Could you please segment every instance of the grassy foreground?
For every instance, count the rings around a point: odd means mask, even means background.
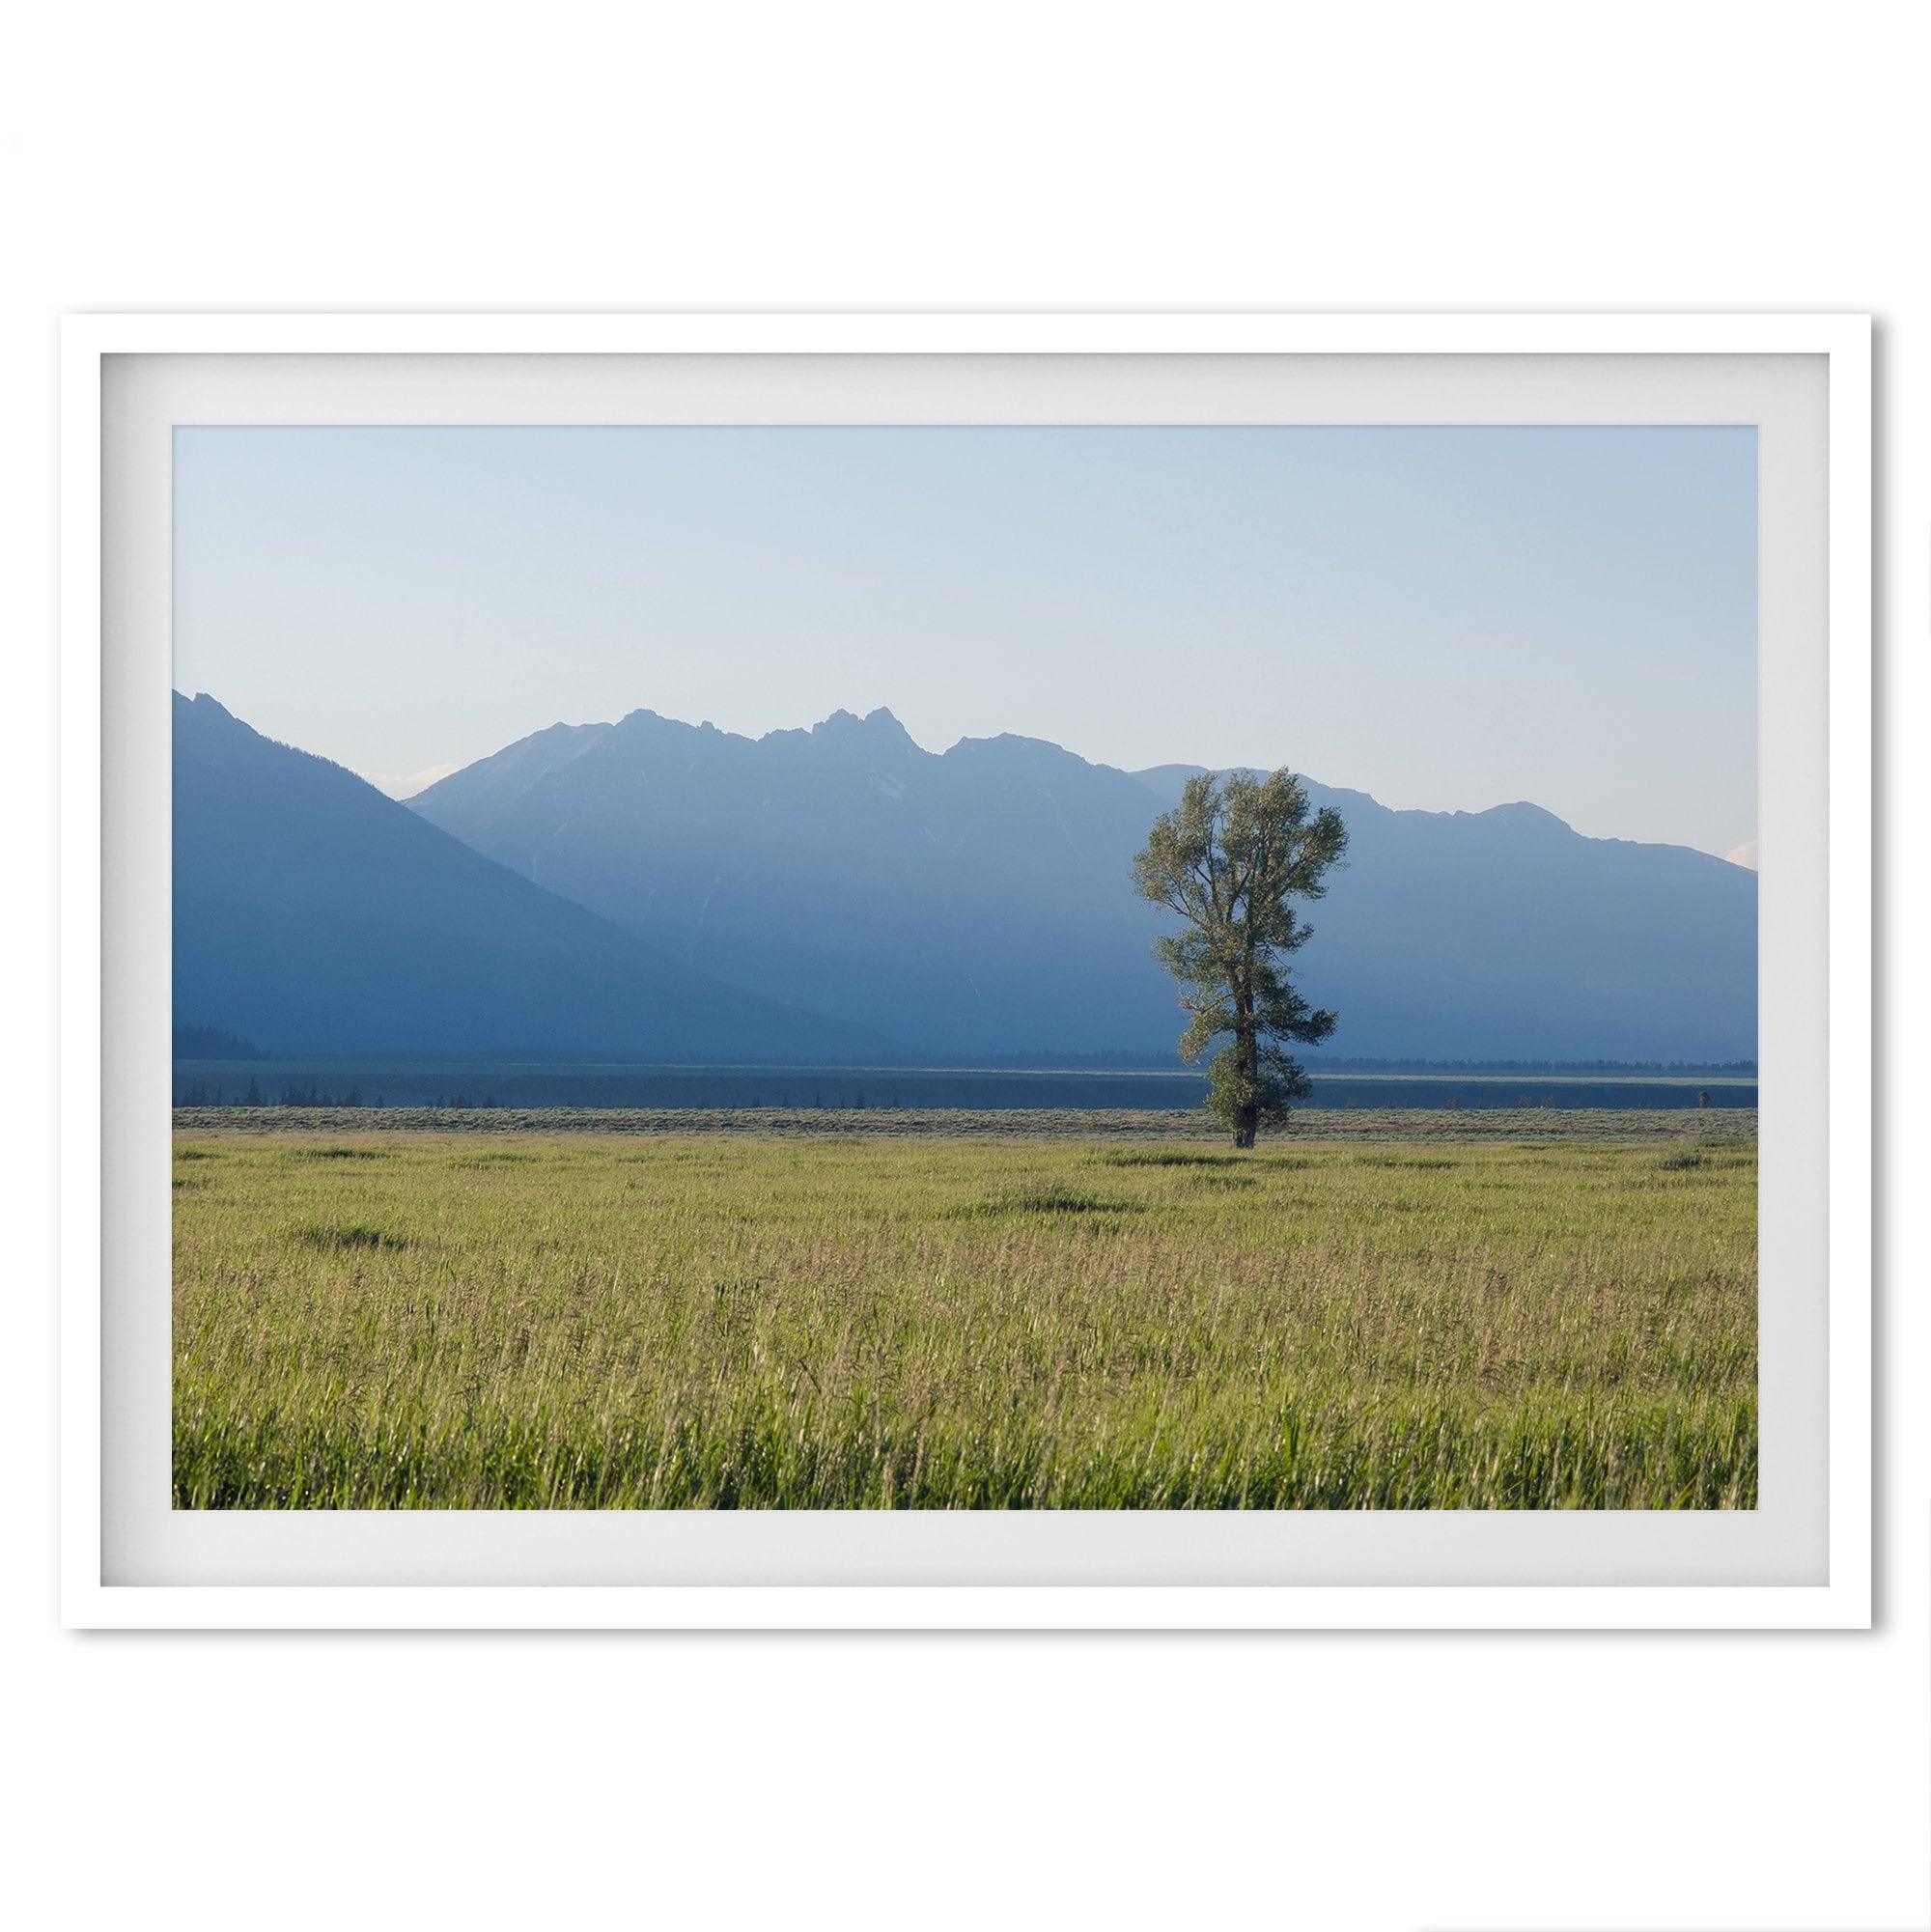
[[[1289,1139],[1245,1157],[1180,1136],[1042,1137],[372,1131],[369,1118],[293,1133],[227,1114],[176,1132],[174,1499],[182,1507],[1616,1508],[1756,1506],[1756,1148],[1738,1121],[1702,1118],[1703,1141],[1614,1117],[1614,1132],[1535,1139]]]

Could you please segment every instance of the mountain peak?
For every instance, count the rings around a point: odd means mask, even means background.
[[[209,693],[197,692],[191,698],[178,690],[173,693],[177,709],[184,709],[201,716],[232,719],[233,715],[222,704]]]
[[[1456,815],[1479,818],[1520,833],[1575,836],[1572,827],[1555,814],[1525,799],[1501,803],[1477,813]]]
[[[839,709],[809,728],[813,739],[843,740],[899,746],[911,746],[913,742],[903,724],[888,708],[880,707],[861,717],[847,710]]]

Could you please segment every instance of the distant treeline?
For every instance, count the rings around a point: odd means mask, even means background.
[[[1598,1075],[1636,1074],[1755,1078],[1759,1070],[1754,1060],[1715,1061],[1499,1059],[1382,1059],[1309,1054],[1305,1062],[1311,1072],[1350,1072]]]
[[[216,1027],[201,1025],[176,1025],[173,1029],[173,1057],[178,1060],[263,1060],[270,1057],[253,1041]]]
[[[176,1084],[173,1106],[184,1108],[252,1107],[340,1108],[382,1107],[387,1104],[382,1094],[366,1095],[357,1085],[333,1092],[314,1080],[284,1085],[279,1092],[252,1078],[244,1088],[196,1078]],[[507,1105],[490,1093],[479,1098],[458,1091],[401,1103],[413,1108],[463,1110],[496,1109]],[[848,1100],[835,1095],[829,1103],[817,1093],[810,1104],[813,1110],[900,1109],[899,1099],[869,1101],[861,1088]],[[755,1110],[766,1107],[763,1096],[753,1095],[740,1104]],[[783,1094],[771,1104],[781,1110],[792,1108],[794,1102]],[[727,1111],[734,1103],[721,1100],[711,1105]]]
[[[176,1084],[173,1105],[179,1107],[382,1107],[387,1104],[382,1093],[367,1093],[352,1084],[335,1092],[312,1080],[266,1088],[254,1078],[244,1086],[196,1078]],[[463,1092],[436,1095],[426,1101],[408,1104],[456,1109],[495,1108],[502,1105],[493,1094],[475,1097]]]
[[[1753,1078],[1758,1072],[1755,1060],[1686,1061],[1597,1059],[1380,1057],[1308,1053],[1301,1056],[1310,1073],[1425,1073],[1599,1075],[1637,1074]],[[1042,1049],[1034,1051],[978,1056],[942,1056],[943,1065],[995,1069],[1184,1070],[1193,1072],[1177,1054],[1125,1050],[1076,1052]],[[879,1065],[938,1065],[938,1059],[912,1060],[881,1055]]]
[[[1755,1060],[1690,1061],[1594,1059],[1370,1057],[1311,1053],[1303,1060],[1311,1074],[1427,1074],[1593,1076],[1640,1075],[1753,1078],[1759,1071]],[[1029,1051],[989,1054],[876,1054],[857,1059],[810,1060],[786,1063],[786,1072],[888,1071],[926,1072],[940,1070],[1200,1073],[1174,1053],[1120,1050],[1085,1051],[1041,1049]],[[210,1026],[178,1026],[173,1030],[175,1060],[272,1063],[292,1056],[268,1054],[243,1037]],[[650,1066],[768,1070],[769,1060],[692,1055],[673,1061],[642,1062],[545,1052],[489,1055],[490,1064],[627,1069]],[[394,1065],[422,1068],[444,1062],[466,1065],[465,1056],[434,1055],[419,1059],[398,1058]],[[453,1098],[441,1105],[460,1106],[490,1104]],[[325,1104],[297,1098],[289,1105]],[[180,1105],[219,1105],[203,1099]],[[245,1104],[284,1104],[274,1099]],[[291,1095],[307,1091],[290,1086]]]
[[[174,1106],[182,1107],[259,1106],[341,1107],[382,1106],[385,1103],[380,1093],[366,1097],[358,1087],[351,1086],[333,1093],[312,1080],[284,1085],[281,1089],[264,1088],[258,1078],[251,1078],[245,1086],[198,1077],[175,1083]],[[450,1104],[466,1106],[472,1104],[464,1098]],[[481,1104],[493,1106],[493,1099]]]

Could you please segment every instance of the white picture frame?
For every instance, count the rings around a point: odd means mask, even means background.
[[[62,1114],[63,1619],[88,1628],[752,1628],[815,1629],[1868,1628],[1871,1612],[1871,1028],[1870,341],[1868,318],[1850,316],[1291,317],[1287,316],[818,316],[574,317],[96,316],[69,318],[63,332]],[[1689,359],[1820,358],[1828,396],[1821,472],[1807,480],[1828,569],[1826,635],[1802,641],[1829,706],[1814,722],[1828,798],[1828,840],[1789,882],[1828,913],[1828,982],[1794,1018],[1828,1029],[1828,1058],[1816,1052],[1826,1173],[1803,1170],[1828,1257],[1817,1427],[1825,1457],[1823,1575],[1780,1582],[352,1582],[243,1580],[152,1581],[107,1548],[107,1468],[130,1420],[102,1395],[113,1321],[103,1310],[103,1219],[127,1204],[103,1190],[103,1139],[160,1087],[126,1055],[103,1060],[103,891],[131,895],[140,882],[102,872],[103,793],[124,775],[103,768],[101,724],[112,675],[102,589],[118,559],[103,552],[103,492],[117,487],[102,391],[117,358],[217,359],[230,370],[293,371],[306,357],[461,371],[467,398],[434,420],[490,420],[490,371],[518,358],[1049,358],[1060,369],[1126,368],[1086,358],[1377,358],[1390,378],[1440,358],[1595,358],[1603,368],[1681,380]],[[1575,1533],[1616,1533],[1616,1525],[1582,1517]],[[493,1517],[482,1527],[517,1537],[518,1518]],[[412,407],[405,370],[388,406]],[[317,1526],[297,1516],[277,1526],[299,1537]]]

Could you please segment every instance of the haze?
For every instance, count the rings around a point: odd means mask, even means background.
[[[888,705],[924,746],[1019,731],[1111,765],[1289,765],[1393,806],[1469,810],[1531,799],[1586,833],[1731,852],[1755,837],[1756,449],[1753,429],[707,429],[183,428],[176,433],[176,687],[210,692],[259,728],[405,792],[551,722],[611,719],[640,708],[749,735]]]

